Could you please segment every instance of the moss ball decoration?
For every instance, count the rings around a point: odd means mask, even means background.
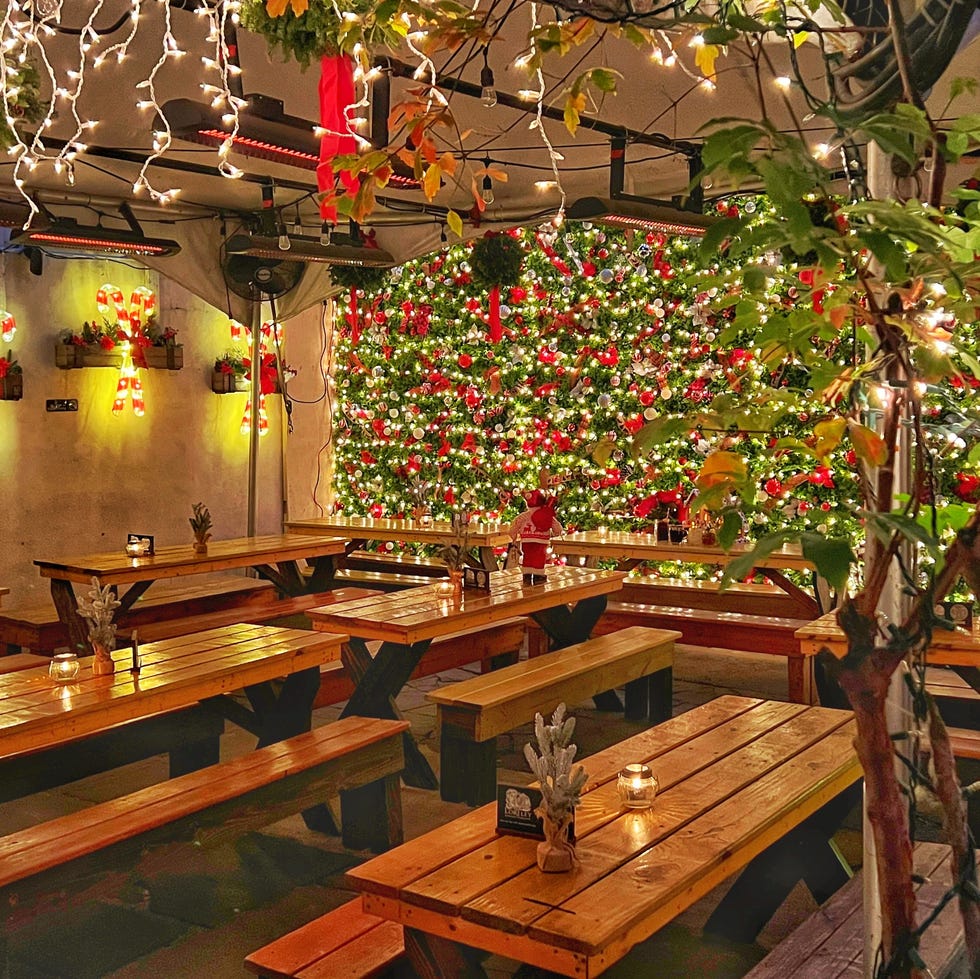
[[[521,274],[523,259],[523,250],[518,240],[506,234],[490,234],[475,242],[470,257],[470,263],[474,280],[481,285],[490,288],[494,286],[509,287],[517,284]]]
[[[333,283],[346,289],[356,288],[366,293],[381,291],[387,280],[388,270],[384,268],[367,266],[350,266],[338,265],[331,268],[330,276]]]

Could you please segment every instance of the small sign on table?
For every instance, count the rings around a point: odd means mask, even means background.
[[[526,786],[499,783],[497,789],[497,833],[521,835],[541,840],[545,839],[543,819],[535,813],[542,804],[542,793],[537,789]],[[569,842],[575,842],[574,817],[569,829]]]
[[[486,591],[490,591],[490,572],[486,569],[470,567],[463,568],[463,584],[464,588]]]

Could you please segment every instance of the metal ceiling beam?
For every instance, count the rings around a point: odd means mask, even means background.
[[[671,139],[664,134],[642,132],[583,115],[579,118],[579,127],[638,144],[654,146],[690,158],[695,156],[700,157],[701,145],[694,142]],[[482,94],[482,86],[448,75],[436,73],[436,86],[479,100]],[[418,67],[393,58],[378,58],[375,65],[401,78],[414,79]],[[538,105],[497,89],[497,103],[530,114],[539,112]],[[564,120],[563,109],[543,105],[540,111],[543,116],[560,121]]]

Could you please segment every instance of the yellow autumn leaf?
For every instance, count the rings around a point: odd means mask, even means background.
[[[794,48],[798,48],[807,41],[811,32],[803,31],[794,32],[793,39]]]
[[[504,183],[508,182],[508,175],[506,172],[493,167],[486,168],[486,174],[491,177],[494,181]]]
[[[584,111],[586,104],[586,98],[583,92],[574,93],[570,91],[566,99],[564,110],[564,120],[566,128],[571,135],[575,136],[579,124],[581,111]]]
[[[424,175],[422,188],[425,195],[428,200],[433,200],[440,188],[442,176],[442,171],[439,163],[432,163],[426,170]]]
[[[715,62],[721,53],[721,49],[718,45],[708,44],[701,44],[696,49],[695,58],[695,62],[705,78],[713,81],[715,77]]]
[[[459,237],[462,237],[463,231],[463,226],[461,216],[454,210],[450,209],[447,213],[447,224],[450,230]]]
[[[729,451],[720,450],[712,453],[706,457],[696,481],[698,488],[703,491],[722,484],[738,484],[744,481],[746,477],[746,466],[744,458],[737,454]]]
[[[875,467],[880,467],[888,460],[888,450],[884,439],[872,430],[865,426],[853,421],[848,421],[848,432],[856,453],[861,460]]]
[[[271,17],[278,17],[284,14],[289,0],[267,0],[266,7],[267,14]]]
[[[814,426],[814,433],[816,440],[813,450],[815,457],[822,463],[830,453],[840,444],[847,422],[843,417],[837,417],[819,422]]]

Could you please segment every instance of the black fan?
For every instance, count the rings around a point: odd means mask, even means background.
[[[247,299],[262,298],[276,299],[286,294],[298,284],[307,268],[303,262],[284,261],[268,258],[239,254],[233,254],[226,257],[222,267],[226,283],[229,289],[237,295]]]

